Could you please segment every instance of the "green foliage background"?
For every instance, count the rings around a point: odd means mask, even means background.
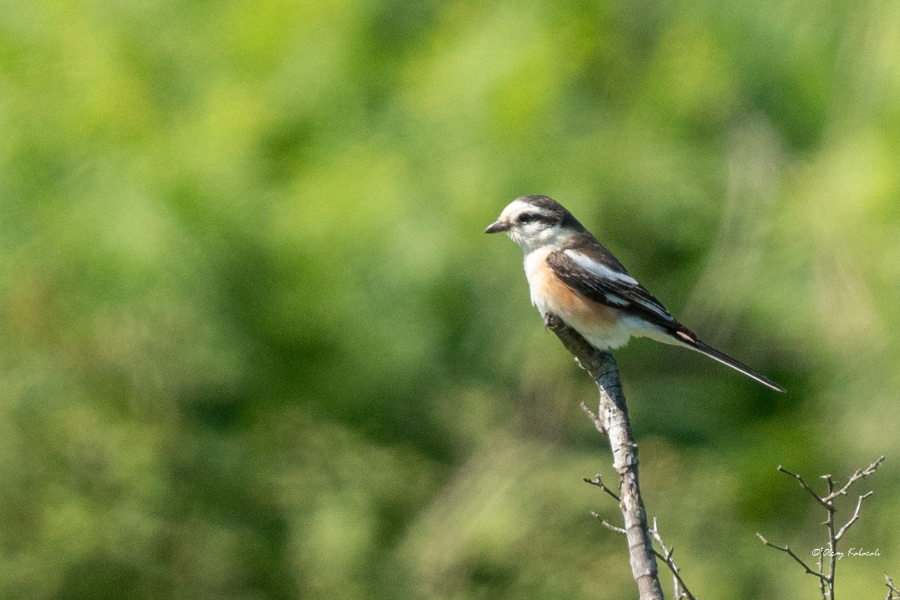
[[[645,497],[692,588],[701,598],[816,598],[816,581],[753,537],[757,530],[813,562],[823,517],[795,484],[774,470],[779,463],[814,479],[827,471],[841,479],[885,453],[889,460],[859,491],[876,490],[844,545],[881,554],[839,561],[838,592],[845,598],[883,597],[883,570],[900,578],[900,437],[900,4],[892,0],[589,2],[580,0],[470,1],[35,0],[0,4],[0,597],[21,599],[156,598],[227,599],[615,599],[636,597],[623,541],[590,517],[591,510],[616,523],[617,507],[580,478],[612,473],[607,449],[577,405],[597,394],[530,305],[518,247],[480,232],[516,196],[543,192],[563,202],[680,318],[706,338],[789,388],[779,396],[695,354],[639,340],[617,354],[641,452]]]

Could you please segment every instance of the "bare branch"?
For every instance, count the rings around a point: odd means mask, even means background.
[[[885,456],[883,455],[866,468],[857,470],[849,479],[843,487],[836,491],[832,492],[822,500],[829,502],[841,495],[846,495],[850,487],[857,481],[875,473],[876,469],[884,462]]]
[[[581,402],[581,407],[584,411],[594,423],[597,430],[603,435],[608,437],[606,425],[603,422],[588,406],[585,402]]]
[[[601,520],[602,524],[610,530],[627,536],[627,530],[612,525],[608,522],[604,520]]]
[[[789,554],[792,558],[804,568],[806,572],[819,578],[822,580],[830,583],[829,579],[827,576],[812,569],[805,563],[787,546],[782,547],[774,544],[765,539],[761,534],[757,532],[756,535],[765,545]]]
[[[820,589],[824,600],[834,600],[834,584],[837,562],[837,541],[835,537],[835,523],[834,519],[836,510],[833,502],[828,502],[826,506],[827,514],[826,521],[823,523],[827,529],[828,533],[828,548],[829,552],[828,561],[828,585],[826,586],[824,581],[820,581]],[[830,475],[825,477],[829,489],[829,493],[833,491],[834,485]]]
[[[690,592],[680,574],[680,570],[675,564],[672,558],[674,552],[674,548],[667,548],[659,533],[655,517],[653,527],[650,531],[654,538],[659,544],[662,549],[662,553],[654,548],[652,553],[665,564],[673,574],[674,582],[674,596],[675,600],[700,600]],[[604,526],[610,530],[623,535],[627,535],[626,530],[615,526],[604,520],[596,513],[591,513],[595,518],[599,519]]]
[[[821,595],[824,600],[828,600],[828,591],[831,587],[826,580],[820,578],[818,582],[820,590]],[[817,561],[818,572],[823,574],[824,570],[824,553],[820,551]]]
[[[624,529],[613,525],[604,519],[596,512],[591,512],[592,516],[601,521],[602,525],[614,532],[627,536],[627,531]]]
[[[817,502],[828,508],[827,502],[812,489],[803,479],[800,475],[787,470],[783,466],[778,465],[777,470],[790,476],[796,479],[801,487],[809,492]]]
[[[598,487],[618,502],[620,502],[620,496],[615,493],[602,482],[601,475],[597,474],[593,480],[592,479],[584,478],[583,481],[590,484]]]
[[[852,518],[838,531],[834,537],[835,542],[841,539],[841,538],[849,527],[859,519],[860,512],[862,501],[870,496],[875,492],[870,491],[863,495],[859,496],[858,502]]]
[[[885,600],[895,600],[894,593],[898,599],[900,599],[900,591],[895,587],[891,577],[885,572],[885,584],[889,591],[887,596]]]
[[[656,518],[654,516],[651,533],[660,546],[663,552],[660,553],[654,549],[654,552],[659,559],[664,562],[673,574],[674,582],[674,596],[675,600],[680,600],[684,598],[688,600],[698,600],[698,598],[691,593],[680,575],[680,570],[675,564],[672,558],[674,548],[667,548],[659,532]]]
[[[822,549],[817,561],[818,571],[814,571],[786,546],[782,547],[770,543],[757,532],[759,539],[766,545],[789,554],[808,573],[818,577],[821,595],[824,600],[834,600],[836,570],[838,554],[837,545],[847,531],[860,518],[862,502],[875,492],[871,491],[859,496],[853,515],[840,529],[836,531],[835,515],[837,511],[834,501],[840,496],[846,495],[853,484],[866,477],[875,473],[876,469],[884,462],[886,456],[881,456],[866,468],[855,471],[843,486],[838,489],[831,474],[820,476],[826,482],[827,494],[822,497],[810,487],[800,475],[789,471],[779,465],[777,470],[795,478],[802,489],[806,490],[826,511],[826,520],[822,523],[828,530],[827,549]],[[893,600],[893,592],[889,586],[888,600]],[[899,592],[896,600],[900,600]]]
[[[600,390],[599,408],[596,414],[588,413],[597,428],[606,433],[613,456],[613,466],[619,476],[619,506],[624,518],[624,530],[627,536],[632,574],[639,589],[641,600],[662,600],[663,596],[658,577],[658,569],[639,485],[637,448],[628,417],[627,407],[619,378],[617,365],[611,353],[594,348],[578,333],[554,314],[546,314],[545,325],[553,331],[563,344],[575,357],[581,367],[587,370]]]

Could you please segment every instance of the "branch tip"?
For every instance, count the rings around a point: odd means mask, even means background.
[[[893,600],[900,599],[900,591],[894,585],[892,580],[890,576],[885,572],[884,574],[885,578],[885,584],[889,590],[885,600]],[[898,596],[894,597],[895,592]]]

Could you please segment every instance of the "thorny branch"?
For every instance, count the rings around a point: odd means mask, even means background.
[[[830,494],[824,500],[829,502],[841,495],[845,495],[851,486],[857,481],[875,473],[876,469],[884,462],[885,456],[882,455],[865,469],[859,469],[851,476],[846,484],[839,490]]]
[[[855,511],[851,519],[839,530],[835,536],[835,541],[840,540],[848,528],[854,523],[858,520],[861,507],[863,500],[869,497],[873,494],[873,491],[869,491],[869,492],[863,495],[859,496]]]
[[[836,498],[847,495],[848,491],[852,485],[861,479],[873,474],[886,458],[881,456],[866,468],[857,470],[840,489],[835,489],[835,482],[830,474],[822,476],[828,488],[826,495],[820,495],[798,474],[790,471],[779,465],[777,470],[797,480],[801,488],[805,490],[822,506],[826,509],[827,516],[824,524],[828,531],[827,569],[825,563],[826,553],[822,551],[817,562],[818,570],[814,570],[800,559],[788,546],[778,546],[768,541],[760,533],[756,534],[765,545],[786,553],[804,568],[806,572],[817,577],[819,581],[820,592],[824,600],[834,600],[836,562],[838,557],[837,544],[852,525],[859,519],[861,507],[864,500],[873,494],[873,490],[859,496],[852,517],[836,531],[835,526],[836,509],[834,502]],[[888,600],[893,600],[892,596],[895,590],[889,577],[885,574],[889,591]]]

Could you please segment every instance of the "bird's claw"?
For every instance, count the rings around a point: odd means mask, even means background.
[[[561,320],[555,314],[551,313],[544,314],[544,323],[545,329],[556,329],[561,324]]]

